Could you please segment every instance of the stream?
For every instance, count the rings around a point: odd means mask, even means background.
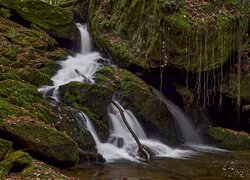
[[[122,121],[119,112],[111,103],[107,110],[110,127],[109,131],[110,135],[107,142],[101,142],[92,123],[84,113],[80,114],[88,129],[95,141],[97,150],[106,160],[106,164],[98,165],[84,164],[71,170],[67,170],[63,173],[81,179],[114,179],[125,178],[148,179],[222,179],[231,177],[237,179],[241,178],[250,179],[250,162],[249,151],[238,151],[232,152],[217,148],[203,143],[202,139],[192,125],[188,117],[178,107],[168,100],[156,90],[154,92],[166,105],[176,120],[176,126],[181,137],[185,142],[184,146],[170,147],[156,139],[150,139],[140,124],[131,111],[123,109],[125,116],[136,135],[143,145],[150,149],[154,154],[156,158],[146,163],[141,161],[138,152],[138,147],[130,133]],[[100,53],[92,51],[91,41],[87,30],[87,26],[78,24],[78,27],[81,33],[81,52],[74,56],[70,56],[64,61],[59,62],[61,69],[52,77],[53,85],[40,87],[39,90],[46,98],[52,98],[56,101],[60,102],[60,98],[58,90],[59,86],[75,81],[90,83],[95,83],[94,78],[95,72],[103,66],[97,61],[105,58],[101,57]]]

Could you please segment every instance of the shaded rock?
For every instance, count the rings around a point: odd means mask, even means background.
[[[11,152],[7,158],[0,162],[0,166],[3,167],[9,172],[13,169],[16,169],[20,171],[25,167],[32,163],[32,159],[30,155],[29,154],[22,151],[16,151],[12,153]]]
[[[250,135],[246,133],[242,132],[239,132],[228,129],[223,128],[219,127],[213,127],[206,130],[206,133],[218,147],[235,150],[244,149],[250,149]]]
[[[115,70],[110,67],[104,67],[96,73],[96,82],[100,84],[105,85],[111,89],[112,88],[114,89],[119,100],[124,107],[132,111],[143,125],[146,130],[151,134],[161,135],[167,138],[172,142],[177,140],[177,134],[174,125],[173,117],[167,108],[164,103],[161,102],[159,98],[155,97],[146,83],[136,76],[128,71],[123,69]]]
[[[108,136],[108,128],[106,114],[108,105],[111,103],[113,93],[112,89],[108,88],[107,87],[95,84],[90,84],[79,82],[71,82],[67,84],[59,87],[60,94],[62,95],[62,98],[65,103],[71,105],[75,108],[84,112],[92,121],[98,133],[102,140],[105,140]]]
[[[79,152],[80,156],[80,162],[84,162],[97,164],[98,163],[102,163],[106,162],[106,161],[101,154],[95,152],[89,151],[81,151]]]
[[[9,141],[2,139],[0,139],[0,161],[5,157],[7,153],[11,152],[13,143]]]
[[[60,131],[64,132],[74,140],[82,150],[96,151],[96,145],[94,140],[91,134],[87,129],[86,124],[84,117],[81,116],[81,112],[74,109],[70,107],[64,105],[60,103],[52,103],[52,109],[56,116],[56,118],[54,118],[54,122],[55,128],[59,130]]]
[[[40,161],[34,160],[33,160],[32,164],[24,169],[18,176],[19,179],[55,179],[59,179],[63,180],[70,179],[74,180],[74,178],[73,177],[69,177],[61,173],[60,170],[50,166]]]
[[[26,122],[19,122],[18,117],[16,121],[10,120],[6,121],[0,125],[0,131],[4,136],[9,138],[23,147],[28,148],[33,152],[38,154],[46,158],[48,158],[53,162],[63,166],[72,165],[76,164],[79,160],[78,147],[76,143],[70,138],[63,133],[52,128],[42,123],[34,123],[35,121],[31,119],[26,119]]]
[[[51,35],[60,38],[64,38],[68,39],[73,40],[77,39],[78,35],[78,30],[73,20],[73,15],[69,10],[63,9],[59,7],[53,6],[47,3],[43,2],[39,0],[30,0],[18,1],[0,0],[0,5],[12,10],[19,14],[22,18],[31,23],[33,23],[37,25]]]

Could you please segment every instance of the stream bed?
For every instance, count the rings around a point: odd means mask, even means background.
[[[250,151],[235,151],[231,152],[218,152],[214,153],[204,152],[198,152],[194,155],[183,159],[166,158],[162,158],[157,160],[153,160],[148,163],[135,163],[126,161],[124,162],[107,163],[103,165],[87,165],[79,166],[72,170],[68,170],[64,172],[64,173],[73,177],[78,178],[83,180],[88,179],[120,179],[124,178],[129,179],[164,179],[229,179],[227,178],[236,179],[250,179]]]

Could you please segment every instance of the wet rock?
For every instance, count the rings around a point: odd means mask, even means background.
[[[153,95],[150,88],[148,87],[146,83],[136,76],[128,71],[123,69],[115,70],[110,67],[105,67],[96,73],[96,82],[98,83],[114,89],[116,93],[116,95],[120,102],[122,102],[123,107],[128,109],[132,111],[143,125],[147,131],[151,134],[161,135],[169,139],[168,140],[173,142],[177,140],[177,134],[174,125],[173,117],[165,105],[165,104],[160,101],[160,99]]]
[[[91,134],[87,129],[86,125],[86,121],[83,116],[80,115],[81,112],[77,110],[59,103],[52,102],[54,103],[51,104],[52,106],[53,113],[55,113],[56,117],[54,121],[55,128],[59,130],[59,131],[66,132],[68,136],[70,136],[78,145],[82,150],[96,151],[96,145],[94,140]]]
[[[50,162],[55,163],[60,166],[67,166],[76,164],[79,160],[78,147],[76,143],[69,137],[63,133],[43,123],[33,123],[36,121],[31,119],[26,119],[26,122],[22,121],[19,121],[20,117],[15,120],[8,120],[0,125],[0,132],[6,137],[7,137],[24,148],[28,148],[32,152],[36,153],[45,158],[49,158]]]
[[[18,1],[0,0],[0,5],[8,9],[10,9],[16,12],[19,16],[25,20],[38,26],[54,37],[63,38],[73,40],[77,39],[79,33],[77,28],[73,20],[73,15],[69,10],[63,9],[59,7],[53,6],[47,3],[43,2],[39,0],[30,0]]]
[[[79,152],[80,156],[80,162],[88,163],[92,163],[96,164],[101,163],[107,162],[106,161],[101,154],[97,153],[98,152],[86,151],[82,151],[82,150]]]
[[[249,149],[250,149],[250,135],[246,133],[242,132],[239,132],[232,130],[219,127],[213,127],[206,130],[206,133],[218,147],[234,150]]]

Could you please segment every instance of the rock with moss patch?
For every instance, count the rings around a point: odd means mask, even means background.
[[[69,39],[73,40],[77,39],[79,33],[77,28],[75,24],[74,25],[73,15],[69,10],[63,9],[59,7],[53,6],[47,3],[43,2],[39,0],[25,0],[21,1],[17,0],[13,1],[5,0],[0,0],[0,5],[6,8],[13,10],[25,20],[31,23],[33,23],[37,25],[47,32],[51,35],[56,37]]]
[[[0,161],[5,157],[7,153],[11,152],[13,143],[9,141],[2,139],[0,139]]]
[[[0,129],[1,133],[7,137],[12,139],[13,141],[26,148],[28,148],[32,151],[39,154],[44,157],[49,158],[52,163],[56,163],[60,166],[65,166],[72,165],[76,164],[79,160],[78,147],[76,143],[69,137],[63,133],[55,129],[45,125],[44,123],[34,123],[37,121],[30,119],[26,119],[24,123],[24,120],[20,120],[17,118],[13,120],[7,120],[0,125]]]
[[[139,120],[144,126],[148,133],[160,135],[167,137],[169,141],[176,142],[177,138],[177,135],[175,130],[173,118],[171,114],[165,105],[155,96],[153,94],[151,90],[146,83],[136,76],[128,71],[123,69],[116,70],[111,67],[104,67],[96,73],[96,82],[100,84],[105,85],[110,88],[114,89],[119,100],[125,108],[129,109],[136,115]]]
[[[193,3],[192,9],[184,0],[174,3],[167,1],[150,0],[150,2],[146,0],[121,0],[100,1],[90,0],[89,3],[88,15],[91,29],[91,33],[97,45],[102,49],[107,50],[118,63],[120,67],[127,67],[135,65],[147,68],[156,62],[159,68],[163,61],[166,64],[191,71],[207,71],[218,68],[227,61],[231,53],[236,48],[232,42],[236,42],[243,37],[247,30],[247,15],[248,11],[244,5],[245,0],[240,0],[236,3],[217,3],[212,1],[204,3],[204,1]],[[223,7],[224,11],[220,12]]]
[[[206,133],[218,147],[235,150],[244,149],[250,149],[250,135],[246,133],[242,132],[239,132],[228,129],[223,128],[219,127],[213,127],[206,130]]]
[[[7,158],[0,162],[0,166],[4,167],[7,171],[8,172],[10,172],[12,168],[19,169],[17,170],[21,170],[25,167],[31,164],[32,163],[32,159],[30,155],[29,154],[19,150],[20,151],[16,151],[10,154],[9,155]]]

